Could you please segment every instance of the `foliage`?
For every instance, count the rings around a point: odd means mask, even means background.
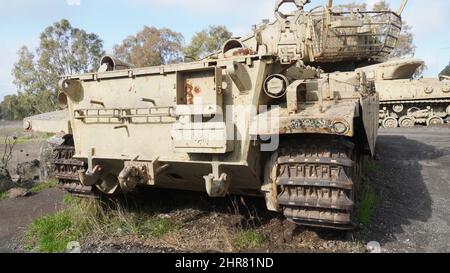
[[[450,62],[449,65],[446,66],[446,68],[444,68],[444,70],[439,74],[445,76],[450,76]]]
[[[6,176],[9,176],[8,169],[8,165],[10,161],[12,158],[12,154],[17,141],[17,137],[6,137],[3,142],[4,148],[2,155],[0,159],[0,174],[1,176],[2,172],[6,172]]]
[[[256,249],[262,246],[266,241],[266,237],[263,235],[254,230],[245,230],[236,233],[234,239],[234,244],[236,248],[243,250]]]
[[[196,33],[192,38],[190,44],[184,49],[185,57],[190,59],[197,60],[204,58],[210,54],[220,49],[223,43],[230,39],[232,37],[232,33],[224,26],[209,26],[208,28]]]
[[[143,212],[124,209],[119,203],[107,204],[97,200],[91,200],[81,199],[68,195],[63,198],[67,208],[53,215],[47,216],[34,221],[28,230],[25,240],[25,246],[27,250],[35,250],[41,252],[63,252],[70,241],[77,241],[81,242],[90,236],[103,236],[112,237],[116,235],[126,235],[137,236],[145,238],[160,238],[169,233],[176,232],[180,226],[172,220]]]
[[[139,67],[152,66],[181,62],[183,53],[183,38],[182,34],[173,31],[167,28],[158,29],[154,27],[145,26],[143,30],[136,34],[128,37],[119,45],[114,45],[114,55],[118,58]]]
[[[369,173],[373,173],[377,171],[378,170],[378,166],[376,162],[373,160],[369,160],[367,163],[366,168],[366,172]]]
[[[49,253],[64,252],[68,243],[77,240],[79,233],[75,227],[69,211],[63,211],[58,213],[35,220],[32,224],[29,230],[26,238],[27,242],[26,249],[31,250],[35,249],[40,252]]]
[[[377,194],[370,186],[367,186],[363,193],[360,204],[359,204],[356,216],[358,223],[363,224],[369,223],[368,222],[372,216],[375,209],[379,202]]]
[[[53,188],[57,186],[58,182],[57,180],[51,180],[44,182],[40,183],[36,183],[30,190],[31,193],[35,194],[47,189]]]
[[[0,201],[8,198],[8,192],[0,192]]]
[[[104,53],[103,48],[103,42],[95,33],[88,33],[84,30],[73,27],[68,20],[63,19],[46,28],[40,35],[40,46],[33,53],[28,47],[24,46],[18,51],[18,60],[15,64],[12,73],[14,79],[14,83],[18,90],[18,94],[5,97],[4,101],[0,105],[0,116],[5,119],[17,120],[29,116],[56,110],[56,99],[58,91],[58,81],[60,76],[70,74],[75,74],[93,71],[97,69],[101,57]]]
[[[94,200],[86,200],[75,198],[69,196],[64,198],[67,208],[52,215],[45,216],[33,221],[26,234],[24,245],[26,250],[31,251],[36,251],[46,253],[60,253],[65,251],[68,243],[72,241],[79,241],[88,235],[93,230],[93,221],[98,215],[101,208],[98,202]]]

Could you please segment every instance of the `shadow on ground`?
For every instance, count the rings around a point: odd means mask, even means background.
[[[432,217],[432,199],[423,176],[423,163],[433,164],[432,160],[435,160],[446,155],[446,152],[439,150],[434,147],[421,142],[409,139],[403,136],[386,135],[379,137],[378,141],[377,152],[379,158],[376,169],[368,175],[369,182],[379,195],[379,203],[369,223],[361,230],[357,233],[357,237],[362,240],[369,241],[374,240],[383,243],[391,242],[397,239],[395,234],[399,234],[404,233],[404,226],[408,226],[414,221],[426,222]]]

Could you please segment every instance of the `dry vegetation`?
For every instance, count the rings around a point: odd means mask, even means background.
[[[287,221],[277,214],[266,212],[263,200],[230,196],[226,199],[209,199],[205,194],[158,190],[145,190],[130,197],[111,200],[89,200],[66,197],[66,209],[56,214],[36,220],[31,226],[25,239],[26,250],[41,252],[64,252],[68,241],[80,241],[84,252],[268,252],[359,252],[364,251],[363,245],[357,241],[349,240],[344,232],[326,231],[299,228]]]

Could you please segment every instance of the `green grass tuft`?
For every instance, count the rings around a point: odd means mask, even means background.
[[[375,161],[371,160],[368,160],[366,167],[367,174],[368,173],[373,173],[377,171],[378,170],[378,166]]]
[[[8,198],[8,192],[1,192],[0,195],[0,201]]]
[[[28,229],[25,239],[24,245],[26,250],[31,251],[35,251],[45,253],[60,253],[65,252],[67,244],[71,241],[79,241],[91,231],[92,222],[99,209],[98,205],[92,200],[73,199],[73,202],[64,210],[52,215],[45,216],[34,221]]]
[[[261,247],[266,241],[266,237],[263,235],[254,230],[247,230],[245,231],[240,231],[235,234],[234,239],[234,246],[239,249],[241,250],[256,249]]]
[[[64,202],[67,207],[66,209],[53,215],[47,216],[34,221],[29,229],[25,238],[25,249],[30,251],[33,250],[46,253],[57,253],[66,251],[67,242],[74,241],[82,242],[87,236],[98,235],[115,236],[120,230],[120,235],[129,235],[138,236],[146,238],[152,237],[159,238],[169,233],[175,232],[179,229],[179,225],[171,219],[162,218],[151,214],[130,211],[122,208],[120,206],[114,209],[105,205],[98,200],[91,200],[81,199],[67,195],[64,198]]]
[[[68,211],[63,211],[53,215],[44,217],[34,221],[32,224],[26,237],[27,243],[25,247],[27,250],[31,250],[35,249],[40,252],[47,253],[53,253],[64,252],[68,243],[77,239],[78,232],[76,230],[72,218]]]
[[[57,186],[58,185],[58,181],[56,180],[51,180],[44,182],[40,183],[36,183],[30,190],[31,193],[35,194],[47,189],[53,188]]]
[[[150,236],[159,238],[169,233],[174,232],[178,229],[179,229],[179,226],[175,223],[169,219],[165,219],[157,217],[154,217],[145,222],[143,230],[144,232],[149,234]]]
[[[362,198],[358,208],[356,217],[359,224],[367,224],[370,219],[372,216],[375,209],[378,204],[378,197],[376,192],[370,187],[368,187],[364,192],[362,196]]]
[[[20,144],[24,144],[32,142],[36,142],[43,141],[53,136],[55,134],[45,133],[28,133],[24,134],[21,132],[19,132],[19,134],[16,139],[15,142],[15,144],[19,145]],[[4,143],[6,137],[0,137],[0,143]]]

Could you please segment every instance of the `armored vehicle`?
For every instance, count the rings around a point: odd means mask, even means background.
[[[142,187],[152,187],[198,191],[205,191],[212,197],[222,197],[231,194],[265,197],[268,210],[282,213],[290,220],[300,225],[315,226],[337,229],[350,229],[354,227],[353,215],[358,203],[357,195],[364,156],[374,154],[378,127],[379,101],[373,81],[369,80],[364,71],[360,71],[345,82],[322,71],[321,67],[338,67],[370,62],[375,59],[387,57],[395,47],[402,25],[400,14],[391,11],[375,12],[347,12],[334,10],[331,0],[326,7],[315,8],[308,12],[303,9],[309,0],[277,0],[275,7],[275,22],[265,21],[254,27],[251,35],[226,41],[220,50],[202,61],[143,68],[135,68],[108,56],[103,59],[100,72],[65,76],[61,80],[59,101],[69,115],[64,143],[55,149],[54,160],[55,170],[62,186],[72,193],[82,195],[95,193],[112,194],[124,194]],[[296,10],[283,14],[281,7],[287,3],[295,3]]]
[[[424,62],[416,59],[396,59],[381,64],[363,68],[370,79],[371,76],[375,83],[376,89],[380,96],[380,125],[385,128],[394,128],[398,127],[407,128],[420,124],[429,126],[434,125],[440,125],[450,121],[450,79],[443,77],[438,79],[428,78],[413,79],[413,76],[417,70]]]

